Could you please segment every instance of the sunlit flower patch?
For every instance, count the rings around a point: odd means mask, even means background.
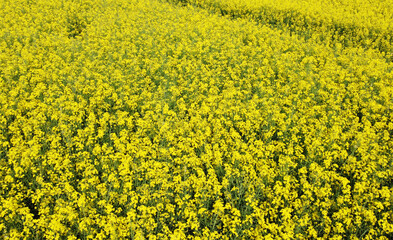
[[[309,39],[284,25],[280,29],[250,16],[229,18],[223,13],[204,6],[208,1],[191,4],[187,1],[125,0],[56,1],[51,0],[4,0],[0,9],[0,239],[356,239],[392,239],[393,232],[393,63],[377,45],[349,44],[338,41],[330,42],[332,32],[320,33],[321,38]],[[243,0],[241,5],[229,6],[240,11],[254,1]],[[330,11],[335,21],[350,24]],[[320,29],[304,25],[305,29],[317,34]],[[390,9],[378,9],[388,16]],[[390,41],[380,45],[391,49]],[[372,26],[359,21],[366,30]],[[387,7],[388,1],[376,6]],[[214,4],[227,4],[224,0]]]

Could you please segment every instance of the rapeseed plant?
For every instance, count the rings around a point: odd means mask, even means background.
[[[392,167],[393,131],[393,66],[386,53],[391,50],[388,1],[329,3],[325,1],[205,1],[184,1],[182,6],[162,1],[101,1],[6,0],[0,10],[0,198],[0,236],[5,239],[378,239],[390,239],[393,233],[393,171]],[[380,25],[371,24],[364,16],[379,20]],[[233,18],[225,18],[222,14],[235,14]]]

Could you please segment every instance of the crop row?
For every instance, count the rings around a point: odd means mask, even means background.
[[[341,44],[345,47],[356,47],[373,48],[379,51],[391,62],[393,50],[392,46],[393,38],[392,20],[393,13],[392,11],[393,1],[389,0],[357,1],[358,0],[342,1],[332,1],[320,0],[316,1],[306,0],[301,1],[279,0],[169,0],[169,2],[173,2],[185,4],[190,4],[207,9],[214,12],[229,16],[232,18],[247,18],[255,21],[261,24],[267,24],[272,27],[291,32],[306,39],[310,39],[319,43],[330,45]]]

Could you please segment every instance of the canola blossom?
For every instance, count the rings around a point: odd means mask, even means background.
[[[321,44],[333,45],[339,43],[348,47],[359,46],[367,48],[377,48],[387,59],[393,60],[393,0],[343,0],[339,1],[323,0],[211,0],[167,0],[178,3],[189,3],[224,15],[228,15],[233,18],[248,18],[263,24],[267,24],[272,27],[287,31],[293,32],[299,36],[319,42]]]
[[[66,1],[44,0],[2,0],[0,6],[0,239],[329,239],[393,239],[393,65],[391,57],[391,1],[292,1],[248,0],[226,1],[100,0]],[[370,35],[345,30],[337,33],[336,24],[369,31]],[[314,16],[307,24],[300,25],[295,22]],[[280,11],[297,12],[291,15],[279,15]],[[284,16],[289,19],[275,25]],[[320,19],[320,26],[310,24]],[[260,9],[271,9],[270,14]]]

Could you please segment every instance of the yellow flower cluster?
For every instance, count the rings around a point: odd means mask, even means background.
[[[212,0],[168,0],[172,2],[179,2],[188,3],[211,10],[235,18],[249,18],[260,23],[269,25],[276,28],[286,31],[290,31],[304,38],[313,40],[323,44],[334,45],[338,43],[348,47],[364,47],[377,49],[382,52],[388,59],[393,60],[393,0],[344,0],[340,1],[324,0]]]
[[[0,9],[0,239],[305,239],[391,239],[393,235],[393,65],[378,48],[326,44],[301,38],[296,34],[256,23],[252,18],[227,18],[193,5],[182,6],[161,0],[80,0],[67,1],[45,0],[3,0]],[[381,3],[379,9],[387,22],[391,9]],[[325,13],[336,17],[334,21],[348,23],[329,10]],[[364,22],[357,22],[368,30],[373,28]],[[313,5],[312,0],[299,3]],[[223,0],[214,4],[230,4]]]

